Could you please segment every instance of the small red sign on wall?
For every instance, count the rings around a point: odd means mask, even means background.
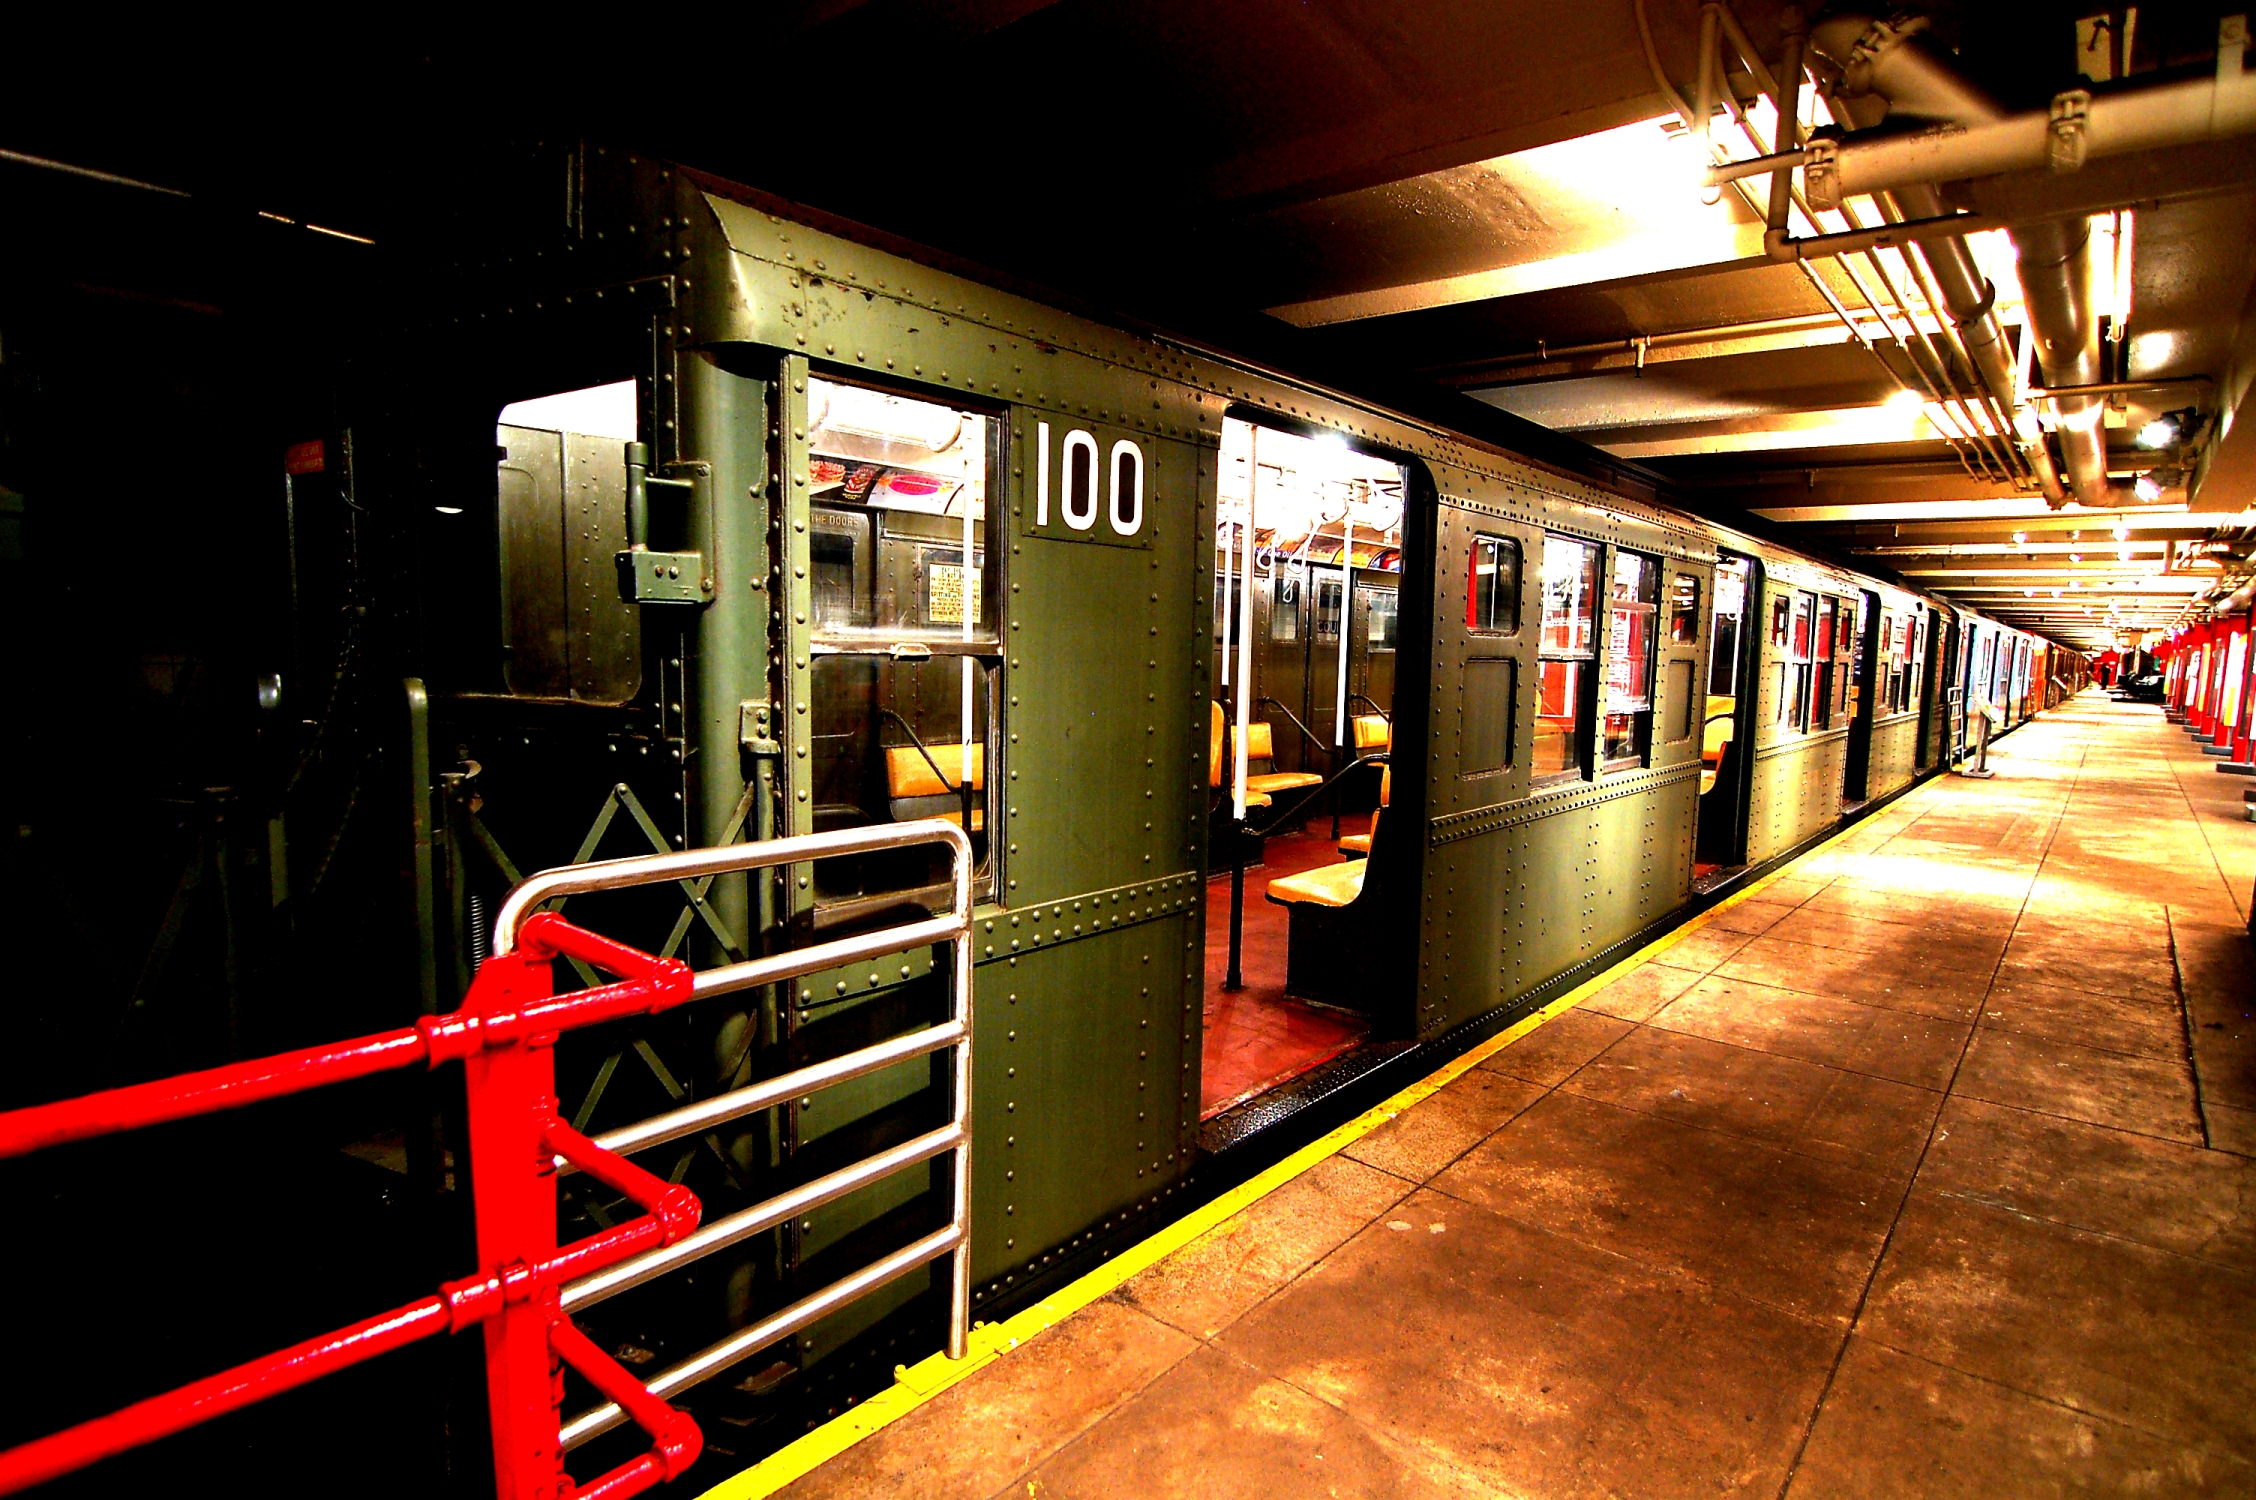
[[[293,476],[320,473],[325,470],[325,443],[321,438],[288,445],[284,453],[284,465],[286,474]]]

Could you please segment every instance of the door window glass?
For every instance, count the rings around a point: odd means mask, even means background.
[[[1604,761],[1607,770],[1631,769],[1644,765],[1649,755],[1660,581],[1659,562],[1629,551],[1615,552],[1613,582],[1609,603],[1609,631],[1604,732]]]
[[[993,581],[986,567],[990,444],[994,423],[986,416],[936,403],[810,377],[808,397],[814,626],[818,636],[839,639],[862,635],[892,641],[934,638],[994,639]]]
[[[1588,701],[1591,695],[1599,556],[1597,546],[1557,536],[1545,537],[1542,583],[1542,622],[1539,634],[1537,729],[1531,771],[1539,784],[1585,775],[1590,736]]]
[[[1714,625],[1711,641],[1708,694],[1729,697],[1737,694],[1742,618],[1746,599],[1748,564],[1745,559],[1727,558],[1716,567],[1714,598]]]
[[[1812,714],[1814,726],[1822,728],[1830,724],[1834,696],[1835,648],[1839,602],[1831,597],[1820,599],[1815,637],[1815,685]]]
[[[1366,594],[1367,606],[1367,647],[1373,651],[1391,651],[1395,649],[1398,617],[1398,592],[1392,589],[1372,589]]]
[[[813,608],[810,794],[816,831],[937,817],[962,825],[971,836],[983,891],[995,888],[988,831],[998,817],[990,767],[999,730],[992,692],[1000,669],[996,576],[987,563],[993,421],[986,416],[933,402],[810,377],[808,384],[811,507],[809,592]],[[945,850],[928,846],[818,862],[814,875],[817,927],[855,926],[929,894],[946,880]]]
[[[1318,573],[1314,580],[1315,607],[1312,638],[1316,644],[1336,644],[1341,638],[1341,608],[1344,590],[1341,575],[1335,571]]]
[[[1487,633],[1510,633],[1518,630],[1520,601],[1520,547],[1515,540],[1477,535],[1472,544],[1469,568],[1467,626],[1470,630]]]
[[[1297,569],[1289,570],[1281,566],[1271,581],[1270,639],[1280,642],[1292,642],[1300,639],[1300,621],[1302,581]]]
[[[963,827],[967,804],[974,851],[984,878],[994,795],[987,772],[993,683],[999,663],[989,659],[948,656],[902,659],[873,651],[818,654],[811,663],[811,782],[815,832],[937,817]],[[818,861],[814,876],[819,925],[879,914],[947,882],[948,859],[939,845]],[[971,735],[964,734],[964,686],[969,668]]]
[[[1811,671],[1812,628],[1816,602],[1814,594],[1798,593],[1791,597],[1787,658],[1780,666],[1781,678],[1777,722],[1795,729],[1806,729]]]
[[[1700,582],[1696,575],[1678,572],[1672,577],[1670,591],[1670,642],[1674,645],[1697,644],[1700,613]]]

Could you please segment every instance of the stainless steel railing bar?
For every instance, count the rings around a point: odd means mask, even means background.
[[[896,1172],[960,1147],[964,1133],[952,1124],[907,1141],[752,1206],[705,1225],[675,1244],[650,1250],[566,1284],[561,1290],[561,1308],[569,1313],[645,1283],[855,1191]]]
[[[971,915],[969,838],[959,827],[939,820],[926,819],[715,847],[594,862],[539,872],[510,891],[497,914],[494,952],[512,953],[523,920],[545,902],[561,897],[821,859],[833,856],[932,843],[948,843],[955,862],[954,920],[968,924]]]
[[[699,999],[791,979],[902,950],[961,939],[968,944],[970,921],[968,912],[941,917],[697,972],[693,977],[693,993]]]
[[[755,1353],[921,1265],[965,1247],[965,1232],[960,1224],[953,1224],[927,1235],[662,1372],[646,1385],[653,1395],[666,1398],[710,1378]],[[583,1413],[563,1426],[559,1437],[566,1452],[624,1423],[628,1419],[617,1403],[607,1403]]]
[[[961,1023],[951,1020],[719,1095],[595,1136],[596,1145],[619,1154],[628,1154],[687,1137],[820,1090],[956,1044],[967,1034]],[[563,1157],[556,1158],[558,1172],[572,1170]]]

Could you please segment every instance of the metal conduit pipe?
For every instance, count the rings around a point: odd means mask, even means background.
[[[2013,230],[2024,302],[2046,385],[2094,384],[2103,378],[2098,322],[2091,285],[2088,219],[2041,223]],[[2108,476],[2104,423],[2105,397],[2075,396],[2052,401],[2060,449],[2069,488],[2086,507],[2121,502]]]
[[[2011,361],[2005,352],[2002,331],[1989,311],[1990,301],[1986,280],[1980,277],[1962,243],[1954,237],[1946,243],[1957,245],[1955,260],[1963,263],[1963,273],[1951,279],[1963,283],[1961,302],[1936,302],[1933,286],[1921,281],[1931,306],[1949,307],[1953,321],[1978,316],[1987,328],[1951,330],[1951,339],[1972,381],[1985,394],[1974,398],[1989,418],[1995,436],[1985,433],[1968,411],[1961,415],[1970,445],[1986,456],[1984,465],[1999,464],[2007,481],[2035,480],[2044,490],[2051,504],[2066,498],[2047,456],[2024,457],[2015,442],[2004,398],[2012,391]],[[1777,154],[1761,159],[1773,163],[1800,160],[1783,122],[1797,116],[1803,43],[1799,13],[1790,8],[1780,16],[1789,55],[1780,59],[1791,75],[1797,101],[1791,107],[1782,96],[1782,85],[1766,64],[1730,5],[1718,2],[1714,5],[1726,39],[1747,67],[1759,91],[1771,101],[1782,122],[1776,142]],[[1905,320],[1926,341],[1910,309],[1871,250],[1865,251]],[[1775,214],[1766,219],[1766,246],[1775,256],[1786,241],[1783,219]],[[1814,228],[1822,228],[1813,205],[1794,195],[1793,200]],[[1739,163],[1716,178],[1719,183],[1747,174],[1751,163]],[[1763,145],[1743,115],[1739,121],[1758,153]],[[1916,276],[1920,266],[1906,243],[1902,253]],[[1971,351],[1975,345],[1984,345],[1996,358],[1976,359]],[[1805,262],[1804,269],[1821,292],[1827,292],[1822,281]],[[1931,217],[1947,213],[1938,196],[1932,200]],[[1837,114],[1844,110],[1847,101],[1831,99]],[[1885,112],[1884,104],[1872,113],[1873,123]],[[1856,224],[1854,214],[1839,206],[1852,225]],[[1842,309],[1841,315],[1855,333],[1854,323]],[[1773,208],[1779,177],[1773,176]]]
[[[1925,17],[1899,14],[1884,21],[1854,11],[1831,14],[1811,31],[1810,48],[1839,72],[1833,95],[1837,115],[1856,130],[1871,128],[1893,113],[1914,114],[1957,112],[1995,118],[2001,111],[1927,46],[1916,42],[1925,29]],[[1955,326],[1956,336],[1993,402],[1993,414],[2002,424],[2013,390],[2012,358],[1994,311],[1994,292],[1961,237],[1941,236],[1921,239],[1918,253]],[[1898,185],[1889,193],[1903,218],[1938,219],[1951,211],[1931,181]],[[2028,458],[2050,504],[2063,504],[2070,494],[2039,435],[2028,443]],[[2092,506],[2106,504],[2104,451],[2098,464],[2102,492],[2075,497]],[[2037,338],[2044,339],[2038,310],[2025,291],[2025,303]]]

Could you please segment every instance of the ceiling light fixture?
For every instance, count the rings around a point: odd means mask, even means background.
[[[2166,415],[2148,422],[2140,430],[2135,439],[2139,446],[2150,449],[2165,448],[2177,438],[2179,429],[2175,420]]]

